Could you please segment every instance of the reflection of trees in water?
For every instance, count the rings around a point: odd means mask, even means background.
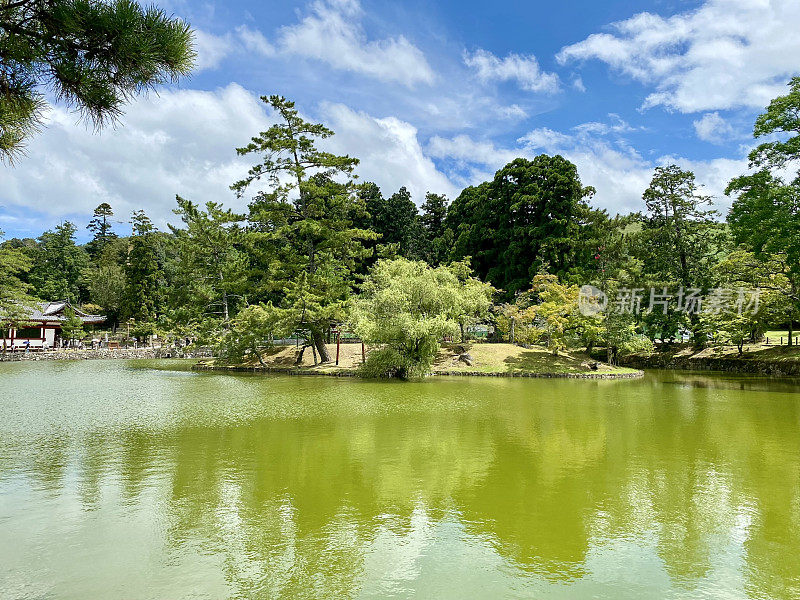
[[[690,591],[725,562],[740,560],[749,593],[788,599],[800,593],[800,535],[799,414],[797,402],[786,396],[749,390],[745,402],[714,386],[642,385],[560,382],[529,388],[521,387],[505,386],[502,399],[491,399],[489,385],[472,392],[491,409],[466,404],[456,411],[430,405],[426,410],[339,411],[335,403],[316,414],[192,425],[189,416],[170,429],[85,437],[71,445],[65,438],[42,440],[24,460],[26,469],[36,481],[57,488],[72,453],[78,452],[79,496],[86,509],[98,505],[104,479],[120,480],[124,501],[135,503],[144,489],[165,484],[166,543],[178,553],[183,545],[197,545],[222,557],[226,577],[240,596],[270,595],[345,596],[360,588],[367,551],[385,531],[399,541],[419,538],[419,522],[434,523],[457,514],[469,534],[489,540],[502,556],[522,569],[555,581],[583,576],[588,553],[617,538],[653,543],[674,585]],[[543,390],[539,397],[520,393],[528,389]]]

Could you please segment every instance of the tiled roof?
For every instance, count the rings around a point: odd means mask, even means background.
[[[26,319],[33,321],[40,321],[44,322],[57,321],[61,322],[66,320],[64,313],[65,308],[72,305],[67,301],[43,302],[29,308],[30,312]],[[106,316],[102,315],[92,315],[79,310],[73,307],[76,316],[80,317],[84,323],[93,324],[99,324],[106,321]]]

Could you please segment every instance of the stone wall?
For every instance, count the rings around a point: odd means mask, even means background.
[[[105,348],[99,349],[85,349],[81,350],[73,349],[63,349],[47,351],[16,352],[0,355],[0,361],[11,361],[30,360],[34,361],[47,360],[80,360],[103,359],[144,359],[167,358],[205,358],[211,356],[211,352],[207,349],[200,348],[186,352],[172,348],[158,348],[144,347],[146,348],[112,349]]]

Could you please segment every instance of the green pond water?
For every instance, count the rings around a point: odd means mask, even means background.
[[[791,382],[680,373],[649,373],[643,380],[617,381],[458,378],[399,383],[316,377],[240,376],[192,372],[178,361],[9,362],[0,365],[0,599],[396,598],[745,598],[798,599],[800,588],[800,386]]]

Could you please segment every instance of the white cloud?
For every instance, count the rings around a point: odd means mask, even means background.
[[[465,183],[475,184],[490,178],[492,173],[516,157],[531,158],[540,153],[560,154],[576,164],[582,182],[598,189],[592,202],[596,206],[607,209],[612,214],[642,210],[642,192],[649,186],[655,166],[672,163],[694,171],[698,181],[713,198],[723,215],[730,201],[724,196],[724,189],[730,179],[747,169],[746,158],[730,159],[723,158],[706,161],[692,161],[678,156],[663,156],[652,160],[646,159],[621,138],[605,136],[628,129],[628,125],[613,115],[609,124],[591,123],[577,126],[567,133],[545,128],[534,129],[518,139],[516,148],[497,147],[492,141],[477,141],[463,134],[449,139],[438,137],[431,138],[428,151],[432,157],[453,162],[453,173],[448,173],[452,179],[458,179],[458,173],[466,172]]]
[[[341,104],[327,104],[323,106],[324,121],[337,133],[328,142],[327,147],[334,152],[356,155],[361,160],[357,170],[362,181],[375,181],[386,195],[396,192],[401,186],[406,186],[417,204],[422,204],[426,192],[442,193],[452,197],[460,191],[445,175],[438,171],[432,160],[425,155],[417,137],[417,129],[410,124],[394,117],[376,118],[362,112],[353,110]]]
[[[236,30],[237,35],[245,49],[250,52],[258,55],[270,57],[275,55],[276,51],[273,45],[267,39],[262,32],[256,29],[252,29],[245,25],[240,25]]]
[[[580,92],[586,92],[586,88],[581,77],[577,75],[572,81],[572,87],[576,90]]]
[[[476,72],[479,79],[484,82],[497,81],[516,81],[523,90],[547,93],[556,93],[559,89],[559,79],[557,74],[542,71],[535,56],[511,53],[504,58],[499,58],[487,50],[479,49],[472,54],[464,52],[464,63]]]
[[[112,205],[119,220],[127,220],[132,210],[144,209],[162,229],[167,221],[174,221],[175,193],[198,202],[215,201],[233,203],[234,197],[228,186],[247,172],[247,161],[237,157],[234,148],[248,142],[249,136],[268,126],[268,118],[259,100],[240,86],[232,84],[215,91],[177,90],[141,97],[129,105],[119,125],[96,134],[77,122],[75,115],[60,108],[52,109],[46,128],[30,142],[27,156],[14,167],[0,168],[0,201],[11,214],[30,209],[43,215],[48,222],[38,224],[37,233],[63,218],[75,218],[80,226],[97,204],[105,201]]]
[[[642,13],[611,25],[612,33],[596,33],[577,43],[563,48],[556,57],[563,64],[572,60],[597,59],[655,89],[645,100],[644,107],[661,106],[687,113],[741,107],[764,107],[771,98],[785,90],[784,85],[790,76],[797,73],[800,44],[797,28],[800,21],[800,3],[795,0],[709,0],[697,10],[680,13],[668,18],[649,13]]]
[[[235,147],[244,145],[254,133],[265,130],[274,121],[263,103],[253,94],[235,83],[214,91],[176,90],[144,96],[130,104],[119,126],[96,134],[77,122],[74,114],[58,107],[52,110],[45,130],[31,141],[27,156],[14,167],[0,167],[0,221],[7,229],[26,230],[36,235],[65,218],[75,220],[81,230],[95,206],[105,201],[112,205],[118,220],[127,221],[133,210],[144,209],[160,228],[178,221],[172,213],[176,193],[195,202],[217,201],[244,211],[247,200],[237,200],[228,185],[244,176],[254,157],[237,157]],[[453,196],[459,191],[422,151],[414,126],[395,117],[377,118],[339,104],[322,105],[321,119],[305,118],[325,121],[337,134],[323,143],[326,149],[362,159],[357,171],[362,180],[373,180],[388,194],[405,185],[419,204],[428,190]],[[31,222],[27,215],[41,215],[41,222]]]
[[[717,112],[704,114],[700,119],[693,121],[693,124],[697,137],[702,140],[717,144],[720,144],[731,139],[734,135],[733,127]]]
[[[195,70],[197,72],[215,68],[235,49],[235,45],[229,35],[223,36],[217,36],[199,29],[194,29],[194,42],[197,55]]]
[[[399,82],[409,86],[419,83],[433,83],[435,76],[423,53],[403,36],[378,40],[369,40],[361,24],[362,9],[356,0],[319,0],[310,4],[310,13],[297,24],[283,27],[279,30],[277,44],[283,53],[322,61],[334,68],[363,74],[385,81]]]

